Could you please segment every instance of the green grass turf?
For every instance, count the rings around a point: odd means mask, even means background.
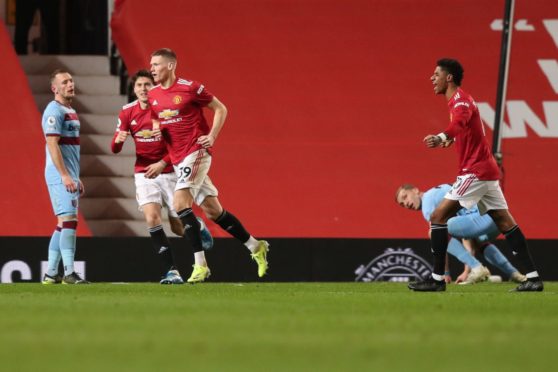
[[[408,291],[405,284],[381,283],[306,283],[224,284],[205,283],[197,286],[163,286],[156,284],[94,284],[90,286],[43,286],[39,284],[0,284],[0,369],[8,371],[220,371],[357,371],[551,371],[558,365],[558,283],[547,283],[544,293],[508,293],[513,284],[480,284],[472,286],[449,286],[446,293],[416,293]]]

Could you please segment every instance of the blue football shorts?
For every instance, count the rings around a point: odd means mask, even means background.
[[[47,185],[51,200],[55,216],[62,216],[77,215],[78,211],[79,197],[79,189],[73,193],[67,191],[63,183],[57,184],[51,184]]]

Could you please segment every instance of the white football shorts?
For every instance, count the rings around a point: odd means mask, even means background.
[[[206,150],[202,149],[190,154],[177,165],[173,165],[177,178],[175,190],[185,189],[189,189],[197,206],[201,205],[207,196],[218,196],[218,191],[209,178],[208,173],[212,159],[211,155]]]
[[[163,173],[152,179],[146,178],[144,173],[136,173],[135,176],[136,194],[136,198],[139,206],[139,210],[142,211],[142,206],[149,203],[156,203],[168,209],[170,215],[174,217],[179,217],[173,207],[173,197],[176,184],[176,175],[173,173]]]
[[[478,180],[474,174],[465,174],[467,175],[458,176],[450,191],[445,195],[446,199],[459,201],[460,205],[469,210],[477,204],[481,215],[490,210],[508,209],[507,203],[497,180],[485,181]]]

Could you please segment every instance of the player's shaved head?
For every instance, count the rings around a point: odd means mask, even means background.
[[[444,71],[451,75],[452,75],[455,85],[460,86],[463,78],[464,70],[460,62],[455,59],[447,58],[443,58],[437,61],[437,65]]]
[[[398,202],[398,198],[401,191],[404,190],[412,190],[418,188],[412,184],[406,183],[407,184],[402,184],[397,190],[395,195],[395,199],[397,203]]]
[[[64,69],[56,69],[51,73],[50,78],[50,88],[52,92],[55,96],[55,100],[62,104],[67,105],[71,104],[72,100],[75,95],[75,87],[72,75],[68,71]]]
[[[152,53],[151,57],[150,66],[151,66],[150,70],[154,79],[155,83],[161,84],[165,87],[170,86],[176,79],[175,72],[177,64],[177,58],[175,53],[171,49],[167,48],[163,48],[157,50]]]
[[[160,56],[168,60],[175,62],[177,61],[177,57],[174,51],[169,48],[162,48],[155,51],[151,54],[152,57],[159,56]]]
[[[49,79],[51,86],[55,80],[57,76],[57,75],[62,74],[70,74],[71,76],[70,72],[64,69],[55,69],[51,74]]]
[[[416,211],[421,209],[422,204],[421,191],[417,187],[412,184],[407,183],[402,185],[398,188],[396,193],[395,198],[396,203],[405,208]]]

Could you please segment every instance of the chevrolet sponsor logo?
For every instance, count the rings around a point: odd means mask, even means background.
[[[158,114],[158,116],[160,119],[167,120],[179,114],[179,110],[174,110],[166,109],[164,110]]]
[[[151,138],[152,136],[153,135],[151,130],[141,130],[143,131],[139,131],[136,133],[136,137],[143,138]]]

